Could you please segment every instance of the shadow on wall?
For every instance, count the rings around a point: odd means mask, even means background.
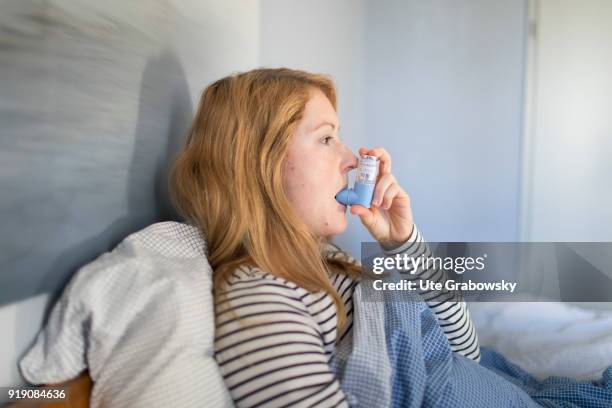
[[[193,116],[193,110],[188,86],[183,68],[177,55],[171,49],[166,49],[160,55],[148,60],[143,72],[139,98],[138,116],[134,140],[134,148],[130,164],[127,189],[128,205],[127,214],[115,221],[101,232],[66,251],[59,255],[56,262],[49,268],[50,272],[40,278],[41,283],[35,294],[51,293],[44,312],[45,324],[53,305],[72,276],[79,268],[115,246],[128,235],[152,223],[160,221],[179,219],[170,203],[167,186],[169,165],[183,144]],[[28,329],[15,328],[16,344],[22,344],[25,337],[32,335]],[[17,321],[28,320],[24,309]]]

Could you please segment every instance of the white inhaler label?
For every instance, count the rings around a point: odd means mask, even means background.
[[[374,186],[376,182],[378,173],[379,165],[379,159],[374,156],[365,155],[359,158],[358,170],[356,182],[361,184]]]

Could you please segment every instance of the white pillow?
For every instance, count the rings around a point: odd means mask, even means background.
[[[213,355],[214,321],[212,291],[212,271],[206,257],[205,242],[196,227],[176,222],[160,222],[130,235],[113,250],[80,269],[71,280],[53,309],[46,326],[37,336],[35,343],[19,363],[23,377],[32,384],[63,382],[75,378],[87,368],[94,382],[90,404],[93,408],[102,406],[123,407],[229,407],[233,404]]]

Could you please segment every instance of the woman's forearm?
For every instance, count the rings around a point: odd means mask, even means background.
[[[480,361],[480,348],[476,331],[465,302],[459,290],[444,289],[439,291],[420,291],[421,294],[429,306],[435,313],[453,351],[463,355],[476,361]],[[427,257],[432,255],[431,249],[415,225],[413,232],[408,240],[395,249],[383,248],[387,256],[399,254],[415,259],[422,256]],[[441,283],[443,288],[447,277],[445,271],[439,268],[434,265],[423,265],[427,267],[420,267],[415,271],[411,268],[398,271],[403,275],[409,280],[428,280],[432,282]]]

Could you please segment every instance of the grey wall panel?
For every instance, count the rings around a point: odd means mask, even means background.
[[[255,67],[257,55],[257,14],[248,14],[259,6],[255,3],[238,13],[240,5],[235,3],[151,1],[145,2],[110,1],[97,4],[87,1],[20,1],[2,1],[0,16],[0,229],[0,305],[59,289],[77,268],[112,247],[128,234],[158,220],[174,218],[167,198],[166,173],[169,161],[182,143],[201,90],[208,82],[230,72]],[[190,75],[185,72],[184,63],[190,64]],[[221,55],[224,43],[230,51]],[[219,26],[224,17],[232,21]]]

